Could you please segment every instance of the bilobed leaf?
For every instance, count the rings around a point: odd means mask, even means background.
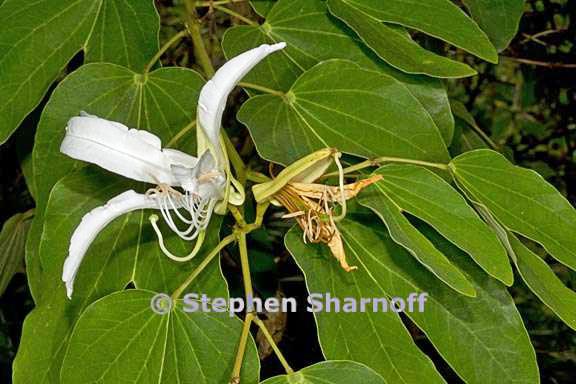
[[[324,1],[320,0],[279,0],[268,15],[265,23],[261,26],[240,26],[231,28],[226,31],[222,44],[227,57],[232,57],[261,43],[287,42],[287,47],[278,54],[270,56],[247,75],[244,81],[283,91],[287,91],[302,73],[316,64],[331,59],[342,59],[349,60],[365,68],[381,71],[404,83],[431,116],[447,143],[451,141],[454,121],[449,107],[445,89],[440,81],[426,76],[408,75],[391,67],[381,60],[362,43],[351,30],[330,14]]]
[[[394,23],[420,31],[450,43],[492,63],[498,63],[497,52],[485,33],[479,28],[477,24],[450,0],[428,0],[424,2],[415,2],[411,0],[347,0],[349,4],[383,22]]]
[[[506,251],[496,235],[480,218],[476,212],[469,206],[464,198],[449,184],[443,179],[434,173],[424,168],[411,165],[388,165],[380,168],[375,172],[383,176],[382,180],[372,186],[361,195],[360,202],[364,205],[372,207],[380,205],[378,202],[382,195],[393,201],[397,208],[417,217],[426,222],[459,248],[466,252],[487,272],[507,285],[511,285],[513,281],[513,275]],[[387,217],[382,213],[385,221]]]
[[[426,335],[441,355],[464,381],[469,384],[538,382],[538,371],[534,351],[519,314],[504,286],[480,270],[466,255],[436,234],[425,232],[438,248],[470,278],[477,292],[476,298],[455,294],[453,290],[438,281],[432,274],[392,240],[383,226],[373,225],[379,219],[368,211],[349,213],[348,218],[339,223],[349,264],[359,266],[358,270],[348,273],[342,270],[332,257],[328,249],[324,245],[303,244],[298,232],[291,232],[286,239],[286,244],[305,274],[307,286],[310,292],[330,292],[333,297],[400,297],[406,299],[410,293],[428,292],[428,299],[423,312],[415,311],[405,313]],[[367,314],[350,321],[350,313],[317,313],[317,318],[321,343],[330,358],[335,358],[326,351],[326,344],[338,350],[343,359],[348,352],[372,354],[376,352],[378,344],[373,340],[357,344],[353,342],[385,317],[383,313]],[[396,338],[392,335],[384,340],[391,344]],[[430,383],[430,379],[424,378],[418,383]],[[395,353],[401,353],[406,350],[401,348]],[[330,318],[323,321],[324,316]],[[370,363],[364,362],[375,369]]]
[[[514,252],[514,260],[519,273],[526,284],[536,295],[545,304],[561,318],[567,325],[576,331],[576,293],[567,287],[562,282],[544,260],[533,252],[513,235],[509,235],[509,240]]]
[[[457,267],[452,264],[449,259],[438,250],[434,246],[425,236],[418,231],[402,213],[402,208],[394,202],[387,191],[377,185],[372,189],[373,192],[362,196],[360,203],[373,210],[386,225],[392,239],[397,243],[401,245],[412,254],[415,258],[438,278],[459,293],[472,297],[476,296],[476,291],[472,285]]]
[[[322,350],[326,358],[331,360],[346,359],[357,361],[370,367],[383,377],[387,383],[444,383],[443,378],[436,370],[431,360],[416,346],[409,333],[404,327],[398,314],[392,312],[372,313],[372,306],[368,305],[368,311],[341,312],[327,311],[325,307],[321,312],[315,313]],[[301,230],[294,228],[285,236],[285,245],[305,274],[309,294],[325,294],[342,299],[349,297],[358,300],[362,298],[383,297],[388,296],[381,285],[370,277],[370,271],[355,257],[347,260],[361,269],[348,273],[342,270],[325,245],[303,244]]]
[[[360,383],[367,384],[385,384],[386,382],[377,374],[369,368],[361,364],[350,361],[327,361],[312,365],[292,374],[273,377],[262,382],[262,384],[340,384]]]
[[[515,166],[499,153],[489,150],[476,150],[457,156],[450,164],[451,170],[457,182],[472,200],[486,207],[504,227],[539,243],[554,257],[572,269],[576,268],[576,211],[570,204],[557,190],[534,171]]]
[[[486,33],[493,43],[496,48],[500,51],[504,50],[518,31],[519,23],[524,10],[524,0],[508,0],[504,1],[498,0],[463,0],[463,2],[470,11],[472,16]]]
[[[338,17],[357,33],[364,43],[390,65],[402,71],[412,74],[421,74],[443,78],[459,78],[473,75],[477,72],[466,64],[451,60],[427,50],[418,45],[403,28],[385,24],[371,16],[355,8],[346,0],[329,0],[328,3],[331,13]]]
[[[403,84],[382,73],[363,69],[350,62],[339,60],[332,60],[320,64],[309,70],[296,81],[286,96],[264,95],[253,97],[244,104],[239,112],[238,117],[250,130],[260,154],[267,159],[284,164],[288,164],[318,149],[325,147],[334,147],[341,151],[365,157],[374,157],[386,155],[445,162],[449,156],[441,136],[430,117]]]
[[[187,383],[220,384],[229,381],[242,326],[241,322],[227,313],[201,312],[185,313],[180,301],[168,314],[160,315],[151,310],[151,301],[156,292],[140,290],[129,290],[107,296],[88,307],[79,319],[72,335],[65,358],[61,376],[63,384],[102,383],[116,384],[120,382],[145,383]],[[250,341],[244,360],[241,381],[248,383],[257,383],[259,375],[259,362],[254,343]]]
[[[103,60],[131,65],[135,69],[140,70],[158,48],[159,19],[152,1],[131,2],[126,0],[41,0],[25,4],[18,0],[7,0],[0,6],[0,45],[4,51],[0,61],[0,143],[4,143],[30,111],[39,103],[51,84],[74,55],[85,47],[88,51],[86,60]]]
[[[12,277],[24,264],[25,244],[33,213],[33,210],[25,213],[19,213],[11,217],[4,222],[0,235],[0,296],[2,296]]]

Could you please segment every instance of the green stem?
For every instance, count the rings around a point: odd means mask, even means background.
[[[254,297],[254,295],[251,278],[249,262],[248,255],[246,234],[243,230],[239,235],[238,240],[238,245],[240,253],[241,266],[243,278],[245,295],[246,299],[251,301]]]
[[[262,320],[257,317],[255,317],[253,321],[260,329],[264,335],[270,345],[287,373],[290,374],[294,372],[290,366],[277,345],[272,336],[265,325]]]
[[[243,328],[237,352],[231,377],[230,383],[240,383],[240,378],[242,365],[244,357],[248,339],[250,334],[250,327],[255,316],[253,313],[247,313],[244,321]]]
[[[189,276],[174,292],[171,297],[173,301],[177,300],[181,296],[184,291],[204,269],[209,265],[211,261],[219,255],[220,251],[228,245],[236,240],[236,234],[231,234],[223,239],[202,261],[198,266]]]
[[[183,37],[188,34],[188,30],[182,30],[173,36],[164,44],[150,61],[146,65],[144,69],[144,74],[146,74],[150,71],[153,66],[170,47],[177,42]]]
[[[188,21],[187,23],[187,27],[190,33],[194,47],[194,54],[198,63],[202,68],[207,78],[213,77],[215,71],[202,38],[201,29],[201,24],[196,9],[196,0],[186,0],[187,16]]]
[[[240,82],[238,85],[242,87],[252,89],[266,93],[282,97],[286,96],[285,95],[285,93],[281,91],[275,90],[259,85],[251,83],[245,82]]]
[[[196,120],[194,120],[178,132],[166,145],[166,147],[171,147],[173,146],[183,137],[191,130],[196,127]]]
[[[256,22],[226,7],[214,4],[214,8],[220,11],[238,19],[249,25],[254,26],[260,25]]]
[[[417,160],[401,158],[391,157],[379,157],[374,159],[370,159],[346,168],[344,168],[343,173],[347,174],[361,170],[365,168],[377,166],[387,162],[398,163],[410,164],[439,169],[446,171],[450,170],[449,169],[449,165],[447,164],[429,162]],[[323,175],[322,179],[339,175],[339,172],[334,172]]]

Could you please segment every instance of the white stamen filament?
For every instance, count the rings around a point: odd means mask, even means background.
[[[177,256],[171,253],[166,247],[164,241],[163,236],[157,224],[158,219],[159,219],[157,215],[154,214],[149,217],[152,226],[155,232],[158,237],[160,247],[163,253],[172,260],[179,262],[186,262],[190,260],[195,257],[201,248],[204,240],[206,231],[202,230],[199,235],[194,247],[190,254],[182,257]]]

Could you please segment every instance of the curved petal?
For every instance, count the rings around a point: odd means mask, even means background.
[[[89,247],[97,236],[111,221],[124,214],[135,210],[149,208],[159,208],[156,200],[146,195],[137,193],[133,190],[129,190],[113,198],[105,205],[94,209],[83,217],[81,222],[72,235],[69,250],[69,254],[64,263],[62,278],[66,285],[68,299],[71,298],[75,278],[81,263]]]
[[[202,89],[200,94],[198,107],[198,121],[201,128],[198,132],[204,133],[207,137],[211,145],[215,148],[219,148],[219,132],[223,113],[226,103],[228,95],[241,79],[256,65],[268,55],[285,47],[285,42],[272,45],[264,44],[258,47],[243,53],[233,58],[227,62],[217,71],[212,79],[208,81]],[[199,143],[203,141],[199,139]]]
[[[151,133],[141,130],[131,129],[119,123],[84,114],[70,119],[66,128],[66,135],[60,147],[61,152],[75,159],[92,163],[110,171],[135,180],[156,184],[163,183],[179,187],[178,181],[174,179],[170,168],[171,162],[191,167],[196,164],[195,158],[179,151],[173,150],[162,150],[160,139]]]

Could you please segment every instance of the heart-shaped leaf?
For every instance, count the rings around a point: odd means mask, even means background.
[[[250,130],[260,154],[265,158],[286,165],[318,149],[325,147],[335,147],[341,151],[365,157],[394,156],[433,161],[446,161],[448,154],[441,136],[430,117],[403,84],[382,73],[363,69],[350,62],[339,60],[332,60],[320,64],[309,70],[296,81],[286,96],[264,95],[253,97],[244,104],[239,112],[238,117]]]
[[[7,47],[0,60],[0,94],[2,98],[0,105],[0,143],[4,143],[25,117],[41,100],[52,83],[75,54],[84,48],[87,52],[86,60],[93,61],[99,60],[128,65],[135,70],[141,70],[158,49],[159,18],[152,1],[102,0],[40,0],[25,5],[19,0],[7,0],[0,7],[0,46]]]
[[[79,319],[70,340],[62,369],[61,384],[105,383],[116,384],[120,382],[145,383],[209,383],[218,384],[229,382],[242,326],[240,321],[227,313],[205,312],[185,312],[180,302],[164,316],[152,311],[151,302],[155,295],[153,291],[129,290],[107,296],[88,307]],[[257,383],[259,376],[259,362],[254,343],[250,341],[245,355],[241,378],[242,382]]]
[[[287,47],[279,54],[270,56],[246,76],[244,81],[286,92],[302,73],[318,63],[332,59],[342,59],[349,60],[365,68],[384,72],[405,84],[430,115],[447,143],[451,141],[454,123],[445,90],[440,81],[426,76],[408,75],[389,66],[363,45],[356,35],[329,13],[325,2],[321,0],[279,0],[267,16],[266,22],[261,26],[241,26],[232,28],[226,31],[222,44],[227,57],[231,57],[262,43],[287,42]]]

